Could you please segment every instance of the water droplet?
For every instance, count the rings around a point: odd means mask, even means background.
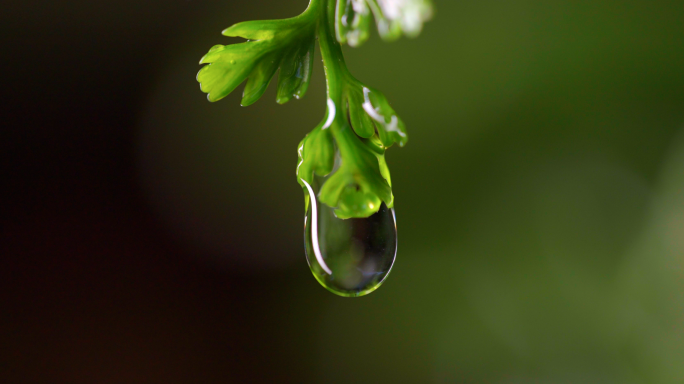
[[[236,61],[231,59],[229,62],[231,63],[229,64],[235,64],[236,62]]]
[[[363,296],[376,290],[384,282],[390,271],[395,259],[397,247],[397,235],[394,211],[382,203],[378,212],[368,218],[343,220],[335,217],[333,209],[312,198],[305,220],[305,246],[307,261],[314,276],[326,289],[340,296],[351,297]],[[310,188],[310,196],[315,196],[316,185]],[[319,184],[318,180],[313,184]]]

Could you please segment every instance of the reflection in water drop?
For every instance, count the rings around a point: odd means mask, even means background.
[[[305,181],[311,200],[305,220],[305,247],[307,259],[312,272],[318,281],[327,289],[340,296],[353,297],[366,295],[379,288],[389,273],[395,260],[397,245],[397,237],[394,210],[389,208],[383,203],[379,211],[370,217],[362,219],[339,219],[334,214],[334,210],[323,203],[319,203],[313,188]]]

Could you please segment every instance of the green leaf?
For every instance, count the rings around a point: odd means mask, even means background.
[[[397,116],[394,110],[389,104],[385,96],[380,92],[367,87],[363,87],[364,98],[364,102],[363,106],[364,110],[373,121],[380,140],[385,148],[391,147],[394,143],[398,143],[401,148],[407,143],[408,139],[404,122]]]
[[[313,64],[315,40],[311,39],[308,45],[301,45],[293,49],[284,56],[281,66],[278,85],[277,102],[283,104],[290,100],[293,96],[298,99],[304,96],[308,87],[310,81]]]
[[[433,13],[433,8],[431,0],[337,0],[335,27],[337,39],[341,44],[348,43],[351,47],[359,46],[368,39],[371,14],[375,19],[379,34],[384,40],[391,41],[400,37],[402,33],[410,37],[415,37],[420,34],[423,24],[431,18]]]
[[[298,181],[302,188],[306,188],[304,181],[310,185],[314,185],[314,175],[327,177],[319,192],[319,201],[333,208],[336,216],[343,219],[368,217],[378,211],[383,200],[389,208],[393,206],[390,176],[384,156],[386,148],[376,134],[367,139],[359,137],[348,124],[346,119],[342,118],[329,110],[326,119],[304,138],[298,147],[299,163],[297,167]],[[309,203],[309,193],[304,189],[307,208]]]
[[[280,20],[254,21],[239,23],[230,27],[223,31],[224,36],[241,37],[249,40],[244,43],[228,45],[216,45],[200,60],[200,64],[208,64],[199,71],[197,79],[203,92],[208,93],[208,100],[213,102],[224,98],[243,82],[247,80],[242,99],[242,106],[252,105],[263,95],[276,71],[280,68],[277,95],[277,102],[282,104],[294,97],[298,98],[304,95],[308,87],[311,75],[314,54],[316,25],[315,19],[304,14],[294,18]]]
[[[340,154],[340,163],[338,168],[324,183],[319,194],[320,201],[335,209],[335,215],[342,219],[368,217],[378,211],[383,200],[390,208],[393,204],[393,197],[389,180],[389,172],[384,161],[384,148],[377,141],[359,138],[346,123],[342,118],[334,122],[332,127],[338,150]]]
[[[335,27],[337,39],[342,44],[347,43],[353,47],[359,46],[368,39],[371,16],[371,12],[366,1],[344,0],[338,0],[337,2]]]
[[[364,85],[353,78],[349,78],[344,93],[346,103],[348,122],[353,128],[355,133],[362,138],[370,138],[376,135],[384,147],[389,148],[396,142],[402,147],[407,143],[408,139],[404,122],[398,117],[384,95],[380,92]]]
[[[298,146],[298,150],[299,162],[297,168],[298,181],[303,188],[305,185],[301,182],[302,178],[310,184],[313,184],[315,174],[322,176],[328,175],[333,169],[335,154],[334,144],[331,131],[327,129],[323,129],[324,125],[322,123],[306,136]]]

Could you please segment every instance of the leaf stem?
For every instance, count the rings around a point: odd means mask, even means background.
[[[300,16],[300,17],[307,16],[310,14],[315,14],[314,18],[318,16],[317,13],[320,13],[320,9],[323,2],[324,3],[328,0],[310,0],[309,4],[305,10]]]
[[[326,78],[328,98],[333,102],[339,110],[342,106],[342,98],[344,79],[348,73],[340,45],[336,38],[334,27],[335,17],[335,0],[323,0],[324,6],[320,11],[319,28],[318,32],[319,44],[323,61]]]

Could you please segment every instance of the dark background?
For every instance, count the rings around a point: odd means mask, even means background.
[[[324,117],[324,83],[320,63],[306,99],[278,106],[273,88],[254,107],[239,107],[240,92],[210,105],[194,80],[200,58],[212,45],[233,42],[219,32],[238,21],[290,17],[304,10],[307,1],[105,1],[22,1],[5,5],[0,19],[2,85],[2,220],[0,224],[0,382],[17,383],[679,383],[684,376],[684,39],[684,8],[681,1],[436,1],[436,15],[418,39],[385,44],[375,36],[361,48],[345,50],[351,71],[361,80],[384,92],[407,124],[411,140],[405,148],[389,150],[399,226],[399,253],[392,275],[379,291],[360,299],[341,299],[320,288],[308,270],[302,247],[303,195],[294,178],[297,142]]]

